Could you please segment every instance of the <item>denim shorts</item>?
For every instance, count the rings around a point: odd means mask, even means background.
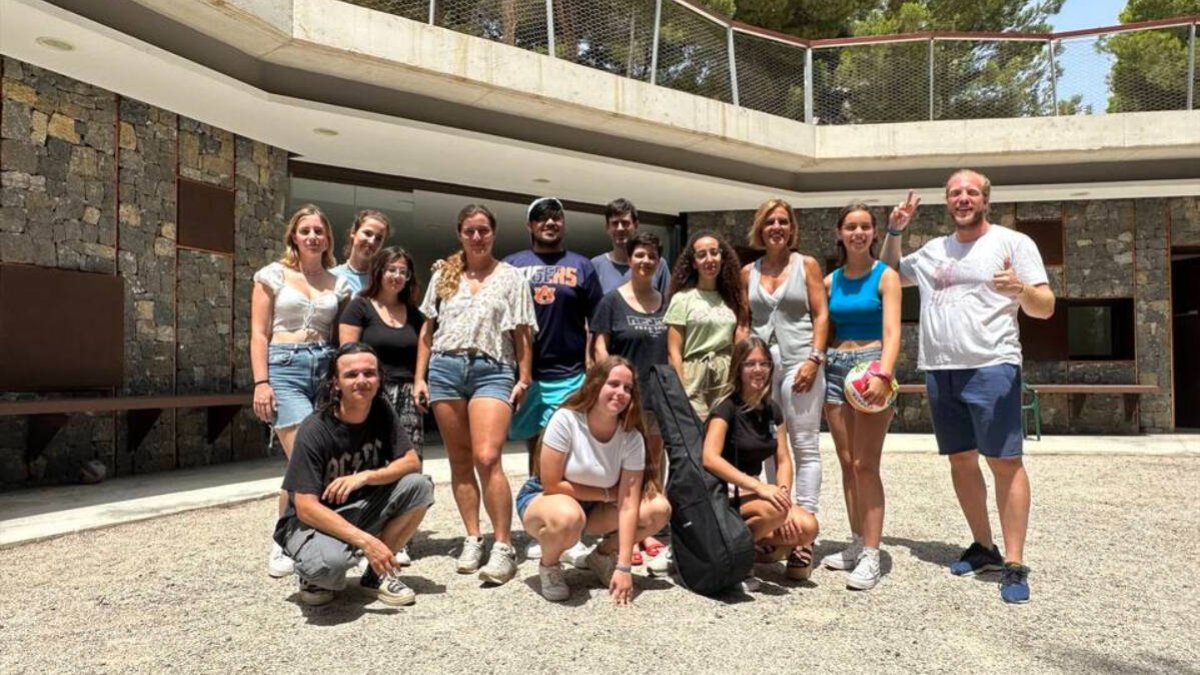
[[[512,420],[508,433],[508,441],[523,441],[538,436],[548,423],[553,414],[569,396],[577,391],[584,381],[584,372],[563,379],[534,381],[522,401],[518,410]]]
[[[308,342],[304,343],[271,343],[268,348],[268,378],[276,400],[276,409],[273,427],[278,430],[296,426],[313,411],[318,389],[326,375],[335,348],[324,343]]]
[[[515,372],[512,366],[481,354],[438,352],[431,357],[427,374],[427,380],[431,402],[446,400],[469,400],[475,398],[495,398],[507,402],[515,385]]]
[[[1024,449],[1021,416],[1022,394],[1020,368],[1012,363],[972,369],[927,371],[926,387],[934,430],[940,454],[947,455],[975,449],[986,457],[997,458],[1019,457]]]
[[[517,514],[519,520],[523,521],[525,512],[530,503],[538,496],[544,493],[544,488],[538,477],[534,476],[529,478],[521,487],[515,499]],[[591,512],[602,502],[592,501],[581,501],[579,503],[585,514],[585,518],[590,517]]]
[[[882,346],[874,346],[851,350],[842,350],[830,349],[827,353],[827,362],[825,366],[825,378],[826,382],[825,399],[825,404],[840,405],[845,404],[844,389],[845,377],[854,366],[863,361],[867,362],[880,360],[882,355]]]

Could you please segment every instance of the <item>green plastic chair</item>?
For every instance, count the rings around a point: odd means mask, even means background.
[[[1031,385],[1022,381],[1023,402],[1021,409],[1023,438],[1028,438],[1027,428],[1028,430],[1027,417],[1031,413],[1033,417],[1036,440],[1041,441],[1041,418],[1039,394]],[[1028,401],[1024,401],[1027,397]]]

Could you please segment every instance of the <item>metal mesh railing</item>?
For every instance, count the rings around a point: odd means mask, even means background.
[[[656,84],[726,102],[732,102],[727,28],[690,8],[665,0],[661,5],[662,9],[657,61]]]
[[[655,17],[655,4],[653,0],[559,0],[554,3],[554,18],[556,53],[561,58],[619,75],[645,81],[649,81],[652,61]]]
[[[434,5],[434,24],[457,31],[537,52],[547,54],[549,49],[550,32],[548,26],[545,0],[438,0]]]
[[[810,41],[780,36],[726,20],[681,0],[345,0],[355,4],[523,48],[623,76],[789,118],[823,124],[889,123],[906,121],[1022,117],[1143,111],[1200,109],[1200,69],[1196,64],[1198,16],[1058,35],[985,34],[925,34]]]
[[[823,87],[814,82],[814,104],[816,122],[824,124],[894,123],[929,119],[929,90],[928,43],[924,41],[850,45],[843,47],[817,48],[814,54],[814,69],[818,58],[826,69],[823,78],[828,78],[828,85]]]
[[[805,69],[806,49],[801,46],[743,32],[734,32],[734,39],[739,97],[739,105],[753,109],[792,119],[805,119]]]
[[[966,119],[1028,117],[1052,114],[1049,50],[1047,41],[953,40],[933,40],[933,96],[932,119]]]

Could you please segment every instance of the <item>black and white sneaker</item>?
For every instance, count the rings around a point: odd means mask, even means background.
[[[1004,566],[1004,560],[997,547],[993,546],[990,550],[985,548],[977,542],[973,542],[962,554],[959,561],[951,564],[950,569],[951,573],[957,576],[970,576],[985,572],[1002,570]]]
[[[414,604],[416,599],[416,593],[404,583],[397,575],[389,573],[381,579],[370,566],[360,579],[360,584],[364,588],[375,592],[379,600],[385,604],[392,606],[402,606]]]
[[[299,588],[298,599],[307,606],[319,606],[327,604],[334,599],[334,591],[320,587],[310,583],[303,578],[299,578]]]

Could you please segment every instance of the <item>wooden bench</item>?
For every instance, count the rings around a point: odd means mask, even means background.
[[[138,448],[164,410],[184,408],[205,408],[207,416],[206,440],[211,444],[224,431],[242,407],[251,404],[253,395],[249,393],[224,393],[220,394],[193,394],[148,396],[71,398],[0,401],[0,416],[28,416],[27,456],[31,458],[40,455],[72,414],[93,414],[111,412],[128,412],[129,444],[130,450]]]
[[[1059,394],[1078,395],[1071,398],[1071,412],[1074,417],[1078,417],[1082,410],[1086,395],[1121,395],[1124,399],[1125,421],[1132,421],[1140,406],[1140,396],[1159,393],[1160,389],[1158,385],[1126,384],[1053,384],[1027,383],[1029,387],[1039,394]],[[926,395],[926,389],[924,384],[900,384],[900,393]]]

